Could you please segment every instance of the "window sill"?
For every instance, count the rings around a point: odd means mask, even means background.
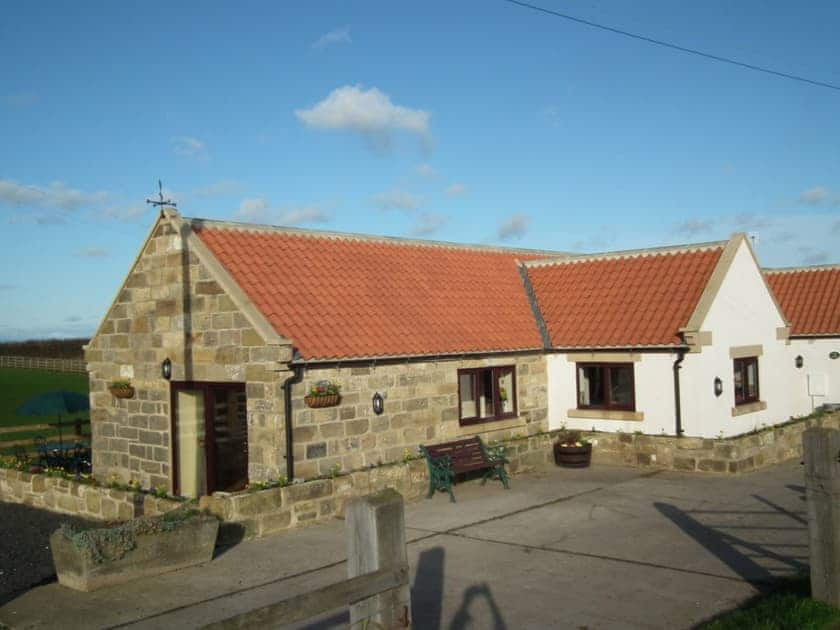
[[[731,416],[734,417],[760,411],[767,409],[767,403],[764,401],[756,401],[756,402],[739,405],[736,406],[731,409]]]
[[[464,437],[496,431],[524,427],[526,423],[524,417],[517,416],[515,417],[499,420],[490,420],[483,422],[465,425],[459,425],[455,434],[459,437]]]
[[[600,420],[642,421],[644,420],[644,412],[601,409],[568,409],[566,415],[571,418],[580,418]]]

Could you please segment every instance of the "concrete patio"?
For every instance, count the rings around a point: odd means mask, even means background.
[[[801,466],[793,462],[739,477],[686,474],[603,466],[582,470],[548,470],[515,477],[509,492],[496,482],[483,487],[473,481],[456,487],[457,504],[450,504],[445,494],[405,506],[414,620],[416,628],[686,628],[746,601],[780,576],[793,575],[807,569],[808,542]],[[209,565],[89,593],[76,593],[52,583],[32,590],[0,607],[0,622],[14,628],[90,627],[109,628],[194,627],[345,578],[344,522],[335,522],[249,542],[222,551]],[[340,611],[300,627],[332,628],[346,626],[347,611]]]

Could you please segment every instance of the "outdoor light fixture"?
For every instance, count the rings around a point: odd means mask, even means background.
[[[833,351],[829,353],[829,358],[833,360],[840,358],[840,352],[834,351]]]
[[[722,381],[719,377],[715,377],[714,382],[714,393],[716,397],[722,396],[723,391],[723,385]]]
[[[381,415],[384,410],[384,400],[382,395],[377,391],[372,398],[372,404],[373,410],[376,415]]]
[[[161,371],[162,377],[166,380],[170,380],[172,373],[172,364],[170,359],[166,358],[161,365]]]
[[[804,364],[804,360],[802,356],[798,355],[795,359],[795,364],[796,368],[802,368]]]

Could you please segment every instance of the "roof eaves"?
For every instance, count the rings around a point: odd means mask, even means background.
[[[483,356],[501,354],[517,354],[544,351],[543,347],[530,347],[484,350],[423,353],[388,355],[356,355],[337,357],[313,357],[305,358],[296,352],[293,363],[303,365],[327,363],[332,364],[337,363],[369,361],[383,361],[420,360],[449,359],[464,356]]]

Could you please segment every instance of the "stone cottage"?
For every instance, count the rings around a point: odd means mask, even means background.
[[[86,351],[90,380],[94,474],[101,478],[114,475],[190,497],[239,489],[250,483],[279,477],[309,478],[394,461],[415,453],[418,445],[477,435],[489,440],[532,435],[562,426],[688,435],[735,434],[760,422],[771,424],[811,410],[783,385],[794,363],[785,319],[743,234],[722,243],[581,257],[559,252],[488,247],[188,219],[167,208],[160,214]],[[130,397],[119,397],[110,388],[118,380],[130,382]]]

